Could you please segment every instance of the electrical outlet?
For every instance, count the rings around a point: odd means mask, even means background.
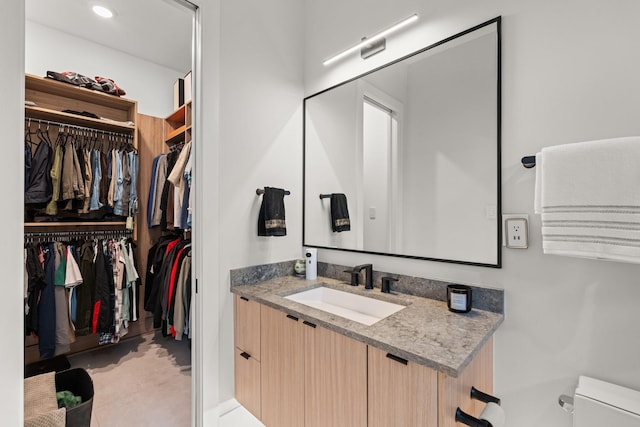
[[[528,215],[523,214],[521,215],[503,215],[504,230],[503,239],[503,243],[506,247],[523,249],[528,247]]]

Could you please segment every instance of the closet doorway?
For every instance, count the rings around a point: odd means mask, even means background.
[[[82,243],[112,256],[106,259],[130,260],[140,280],[134,283],[127,265],[121,269],[123,289],[118,294],[118,272],[114,271],[113,322],[128,326],[124,334],[121,325],[107,332],[95,333],[95,303],[100,299],[92,292],[88,333],[81,331],[74,337],[78,300],[65,295],[69,315],[70,347],[56,346],[54,361],[87,370],[93,379],[92,426],[149,425],[189,426],[199,419],[196,408],[200,384],[197,373],[196,344],[192,346],[190,332],[196,329],[195,273],[191,260],[191,209],[196,202],[190,202],[191,160],[196,150],[194,87],[199,60],[198,8],[187,0],[104,0],[92,2],[81,0],[25,0],[25,70],[27,74],[25,134],[33,135],[33,152],[46,132],[52,149],[51,162],[54,168],[56,148],[76,153],[85,178],[89,169],[96,178],[92,155],[103,161],[100,176],[118,184],[107,188],[104,206],[83,210],[76,200],[64,206],[61,194],[54,215],[35,205],[25,209],[25,240],[34,247],[58,249],[80,261]],[[28,336],[25,351],[25,373],[46,369],[38,339]],[[97,16],[91,8],[97,4],[112,10],[112,18]],[[137,207],[130,188],[117,192],[122,180],[137,188]],[[117,202],[124,192],[132,197],[128,207],[118,209]],[[182,165],[174,177],[179,183],[165,184],[176,164]],[[137,184],[120,177],[132,176],[134,163],[137,170]],[[117,314],[116,306],[129,308],[124,319]],[[109,248],[112,243],[119,243],[126,256]],[[166,176],[158,177],[162,162],[167,165]],[[73,91],[78,82],[89,89],[78,89],[78,97]],[[82,164],[82,150],[87,151],[86,164]],[[60,158],[62,170],[68,165]],[[93,183],[86,193],[90,199]]]

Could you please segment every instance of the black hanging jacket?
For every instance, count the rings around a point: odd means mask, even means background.
[[[53,191],[52,182],[50,174],[53,151],[49,144],[40,141],[31,160],[31,167],[24,197],[25,204],[34,207],[43,207],[51,200]]]

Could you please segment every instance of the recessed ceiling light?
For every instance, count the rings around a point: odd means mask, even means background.
[[[103,6],[98,5],[94,5],[92,9],[94,13],[104,18],[110,18],[114,16],[114,13],[109,9]]]

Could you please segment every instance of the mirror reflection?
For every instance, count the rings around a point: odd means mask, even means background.
[[[499,194],[499,31],[496,19],[382,68],[309,97],[305,99],[305,126],[304,245],[429,259],[495,267],[500,267]],[[345,194],[350,227],[337,228],[335,212],[332,221],[331,202],[340,198],[319,197],[334,193]]]

